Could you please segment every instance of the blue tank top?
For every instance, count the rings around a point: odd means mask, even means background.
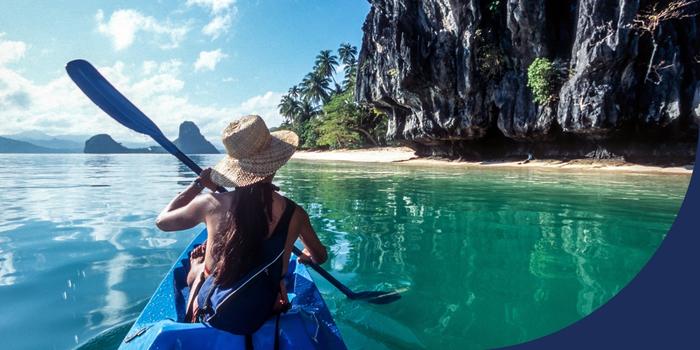
[[[271,236],[263,242],[262,252],[263,258],[263,263],[250,271],[237,281],[229,286],[223,287],[216,284],[216,271],[204,281],[197,296],[199,308],[197,312],[197,319],[201,322],[232,333],[242,335],[248,335],[254,333],[273,313],[273,309],[280,291],[280,282],[282,275],[284,249],[289,229],[289,225],[296,206],[293,201],[285,197],[286,207]]]

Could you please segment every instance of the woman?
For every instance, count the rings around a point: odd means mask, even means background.
[[[272,262],[280,266],[272,271],[280,271],[278,286],[269,287],[277,296],[269,306],[279,313],[288,302],[283,279],[294,242],[299,238],[305,247],[298,260],[303,263],[311,261],[318,264],[323,263],[327,258],[327,252],[310,224],[308,214],[293,202],[276,192],[278,188],[271,183],[276,171],[288,161],[298,145],[298,136],[289,130],[270,133],[263,120],[258,116],[246,116],[230,124],[223,132],[223,141],[228,155],[212,169],[205,169],[195,181],[169,203],[157,218],[156,224],[161,230],[172,231],[188,229],[205,222],[208,233],[207,242],[192,251],[190,257],[191,266],[187,280],[191,291],[188,302],[188,316],[190,320],[204,320],[201,315],[203,305],[210,303],[214,289],[223,290],[230,286],[240,284],[242,278],[269,261],[271,256],[277,258]],[[235,192],[199,194],[205,187],[214,191],[218,186],[235,187]],[[240,315],[223,315],[227,318],[243,317]],[[265,293],[258,290],[252,298]],[[271,315],[257,315],[266,319]],[[255,318],[249,314],[244,318]],[[202,293],[206,288],[208,296]]]

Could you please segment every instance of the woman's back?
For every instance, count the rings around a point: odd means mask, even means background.
[[[204,262],[206,269],[211,272],[215,269],[221,258],[220,250],[227,244],[223,241],[229,238],[229,230],[231,235],[238,235],[234,220],[236,211],[240,205],[246,205],[234,192],[211,194],[212,210],[206,217],[205,221],[209,236],[207,241],[213,244],[207,244]],[[284,236],[283,270],[285,272],[294,242],[299,238],[299,217],[305,215],[295,215],[297,204],[276,192],[272,192],[270,207],[271,211],[270,220],[266,221],[267,231],[252,233],[265,236],[261,239],[266,242],[275,234]],[[284,218],[286,212],[290,217]],[[251,254],[252,252],[241,252]]]

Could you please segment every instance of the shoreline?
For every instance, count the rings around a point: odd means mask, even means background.
[[[310,161],[336,161],[362,163],[377,163],[416,166],[445,167],[456,168],[506,168],[564,170],[606,172],[638,173],[651,174],[684,175],[691,175],[695,165],[674,166],[644,165],[616,160],[599,160],[581,159],[567,160],[545,159],[536,159],[528,162],[508,160],[468,161],[421,157],[415,155],[414,151],[406,147],[379,147],[381,148],[358,149],[346,149],[326,151],[297,151],[291,159]]]

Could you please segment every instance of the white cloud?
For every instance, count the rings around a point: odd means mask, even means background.
[[[178,26],[165,22],[160,22],[153,17],[144,15],[137,10],[129,9],[121,9],[112,13],[108,21],[105,21],[105,16],[102,10],[99,9],[95,17],[97,22],[97,30],[102,34],[110,38],[116,50],[122,50],[131,46],[134,42],[138,33],[143,32],[149,33],[154,35],[160,47],[164,49],[176,48],[181,43],[189,29],[187,25],[182,25]]]
[[[149,60],[142,62],[142,68],[143,74],[147,75],[153,73],[158,67],[158,63],[154,61],[150,60]]]
[[[149,60],[142,62],[142,71],[144,75],[149,75],[155,73],[169,73],[175,75],[180,74],[180,68],[182,65],[182,61],[177,59],[171,59],[164,62],[159,63],[155,61]]]
[[[0,66],[5,64],[14,62],[19,60],[23,58],[27,49],[27,44],[21,41],[4,40],[5,33],[0,32]]]
[[[208,70],[212,72],[220,61],[228,56],[219,49],[210,51],[204,51],[200,52],[198,58],[194,64],[195,72],[204,71]]]
[[[278,105],[284,93],[268,91],[264,94],[252,97],[242,103],[235,110],[235,117],[252,114],[260,115],[265,121],[268,127],[278,126],[285,120],[279,113]]]
[[[148,61],[138,65],[128,65],[118,61],[112,65],[98,68],[109,81],[157,124],[166,135],[173,139],[177,136],[179,124],[186,120],[194,121],[210,141],[219,147],[221,131],[232,120],[247,114],[257,114],[262,116],[269,126],[278,126],[283,120],[276,108],[283,93],[270,91],[260,95],[251,97],[239,104],[216,106],[199,104],[191,100],[186,93],[187,87],[181,76],[181,62],[176,59],[162,62]],[[107,116],[86,97],[64,73],[47,83],[36,83],[17,71],[0,66],[0,119],[0,135],[30,130],[39,130],[48,134],[61,134],[78,135],[108,133],[120,142],[130,141],[149,142],[147,138],[128,130]]]
[[[232,21],[232,16],[229,14],[224,14],[226,15],[216,16],[202,29],[202,33],[211,37],[213,41],[221,35],[227,32],[231,25]]]
[[[216,14],[221,14],[219,13],[230,11],[234,6],[236,0],[187,0],[186,4],[189,6],[198,6],[203,7],[209,9],[211,13]]]
[[[187,6],[198,6],[209,10],[211,18],[210,22],[202,28],[202,33],[210,37],[214,40],[228,31],[231,26],[233,21],[233,17],[237,12],[237,8],[235,5],[235,0],[187,0]]]

